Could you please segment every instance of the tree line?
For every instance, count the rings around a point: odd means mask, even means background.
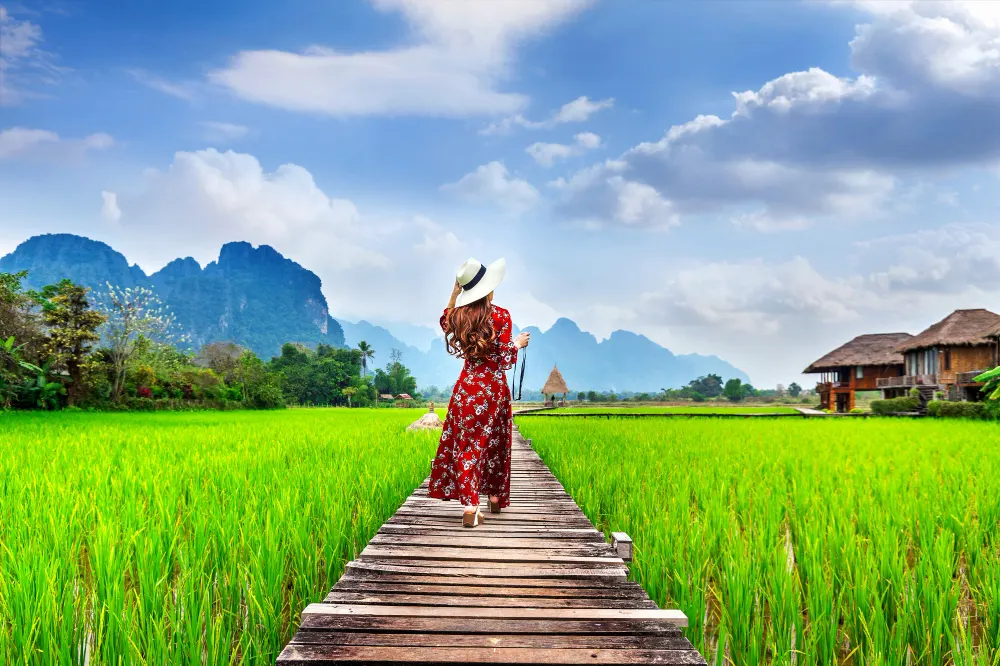
[[[232,341],[211,342],[194,351],[172,313],[149,288],[121,288],[109,284],[98,294],[67,279],[35,291],[24,288],[27,271],[0,274],[0,408],[41,409],[78,408],[139,410],[186,409],[278,408],[293,405],[332,405],[363,406],[379,404],[379,394],[410,394],[417,400],[416,381],[402,362],[401,352],[393,349],[386,367],[371,371],[376,351],[363,341],[354,350],[321,344],[314,348],[291,342],[284,344],[279,355],[266,361]]]

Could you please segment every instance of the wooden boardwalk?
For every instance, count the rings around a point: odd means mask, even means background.
[[[688,622],[681,611],[659,609],[638,584],[627,580],[627,566],[599,533],[515,428],[512,455],[512,506],[498,514],[490,514],[483,496],[485,523],[473,529],[462,528],[460,504],[427,498],[427,480],[380,529],[322,602],[305,608],[299,630],[278,657],[277,664],[706,664],[679,629]]]

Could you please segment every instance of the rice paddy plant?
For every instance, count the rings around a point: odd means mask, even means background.
[[[968,421],[800,419],[752,420],[676,419],[551,419],[523,416],[517,423],[557,476],[600,530],[629,532],[635,548],[631,574],[662,607],[680,608],[690,617],[686,634],[711,663],[750,666],[777,664],[846,664],[879,666],[1000,665],[1000,437],[995,424]]]
[[[296,627],[303,607],[323,597],[350,561],[427,473],[437,440],[433,433],[409,433],[404,430],[423,410],[290,410],[283,412],[116,414],[0,414],[0,663],[29,665],[180,664],[271,664]]]
[[[790,407],[774,406],[728,406],[724,404],[720,406],[667,406],[661,407],[651,406],[589,407],[562,407],[548,410],[544,413],[565,413],[578,415],[591,414],[661,414],[665,413],[678,414],[710,414],[715,415],[736,414],[740,415],[755,414],[782,414],[795,415],[799,413],[796,409]]]

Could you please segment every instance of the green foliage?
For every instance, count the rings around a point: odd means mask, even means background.
[[[732,402],[741,402],[746,396],[746,392],[745,387],[740,379],[736,378],[732,378],[727,381],[725,385],[722,393],[726,399]]]
[[[690,395],[690,399],[694,402],[700,403],[706,401],[706,396],[696,391],[692,391]]]
[[[707,398],[717,397],[723,393],[723,384],[722,377],[716,374],[710,374],[708,375],[699,377],[689,383],[687,387],[691,393],[699,393]]]
[[[968,402],[946,401],[935,400],[928,403],[927,408],[928,415],[936,417],[949,418],[984,419],[990,417],[985,404],[976,402]]]
[[[917,397],[907,396],[883,400],[876,400],[871,403],[871,409],[874,414],[883,415],[901,413],[908,413],[917,411],[920,406],[920,402]]]
[[[0,664],[24,666],[127,665],[271,666],[300,623],[299,610],[322,599],[350,561],[424,477],[438,440],[433,432],[407,432],[404,428],[426,410],[289,410],[282,412],[95,414],[3,414],[0,480]],[[132,406],[128,397],[120,407],[157,409],[156,400]]]
[[[797,398],[801,394],[802,390],[801,386],[795,382],[792,382],[788,387],[788,394],[793,398]]]
[[[997,439],[996,424],[970,421],[790,418],[765,420],[657,419],[576,419],[518,416],[520,429],[599,530],[627,532],[639,546],[629,572],[660,607],[682,609],[691,624],[683,631],[710,663],[746,666],[787,666],[795,654],[799,665],[834,665],[993,666],[1000,651],[1000,504],[1000,447],[988,445]]]
[[[380,394],[388,394],[397,395],[403,393],[415,395],[417,387],[416,381],[410,373],[409,369],[401,362],[401,353],[394,349],[390,355],[391,361],[382,369],[377,369],[374,378],[374,388]]]

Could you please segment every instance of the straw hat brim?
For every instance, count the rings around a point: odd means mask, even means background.
[[[486,296],[496,288],[504,280],[506,267],[505,259],[501,258],[486,267],[486,272],[477,284],[471,289],[460,292],[456,299],[455,307],[460,307],[474,302]]]

